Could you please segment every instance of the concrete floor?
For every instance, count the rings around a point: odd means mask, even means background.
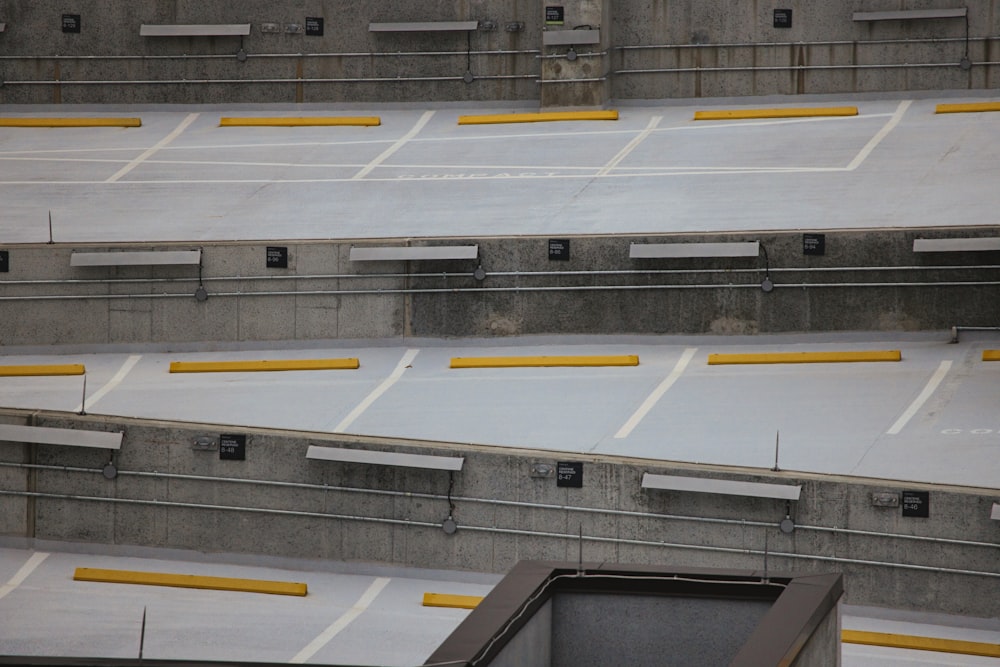
[[[937,99],[857,99],[823,96],[763,102],[696,100],[623,107],[618,121],[458,126],[459,115],[512,110],[510,105],[463,107],[341,109],[315,106],[147,108],[0,107],[0,116],[100,115],[141,117],[142,128],[54,129],[0,128],[0,198],[4,203],[1,243],[47,242],[49,211],[56,242],[348,238],[669,232],[946,226],[993,223],[1000,203],[999,169],[993,149],[1000,131],[999,114],[934,114]],[[771,106],[858,106],[858,116],[736,121],[692,121],[695,110]],[[380,127],[219,128],[220,116],[377,115],[383,120]],[[941,94],[948,103],[964,101],[958,96]]]

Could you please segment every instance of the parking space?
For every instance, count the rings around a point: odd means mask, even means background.
[[[773,467],[777,448],[781,469],[988,487],[995,485],[994,461],[1000,425],[991,421],[999,366],[980,360],[988,341],[972,339],[953,346],[935,334],[901,340],[853,340],[837,343],[808,335],[727,339],[696,347],[653,337],[626,344],[612,339],[572,339],[544,344],[510,340],[501,348],[482,341],[422,341],[418,347],[340,347],[229,352],[3,356],[0,363],[86,363],[88,413],[431,440],[765,468]],[[78,411],[82,395],[82,377],[0,377],[0,406]],[[706,361],[711,353],[891,349],[902,350],[901,362],[709,366]],[[635,367],[450,369],[451,357],[557,355],[638,354],[641,363]],[[170,361],[345,358],[358,357],[358,370],[170,374]]]
[[[350,115],[379,115],[379,127],[218,127],[219,119],[233,111],[201,106],[171,111],[128,111],[143,118],[141,128],[0,129],[0,188],[6,207],[3,243],[47,240],[46,217],[51,209],[55,238],[65,241],[144,241],[237,238],[300,238],[551,234],[767,229],[945,225],[987,220],[1000,203],[995,189],[982,186],[996,170],[988,148],[1000,130],[996,114],[934,114],[934,100],[845,100],[858,106],[859,116],[693,122],[693,111],[713,106],[711,101],[623,108],[618,121],[577,121],[508,125],[458,126],[457,119],[467,108],[349,110]],[[270,116],[316,114],[314,109],[281,106],[252,112]],[[111,207],[131,212],[126,224],[105,215]],[[448,203],[476,201],[476,215]]]

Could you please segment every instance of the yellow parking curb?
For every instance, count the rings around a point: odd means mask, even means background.
[[[77,581],[147,585],[257,593],[299,596],[307,596],[307,585],[303,583],[175,574],[89,568],[76,568],[73,579]]]
[[[1000,111],[1000,102],[983,102],[979,103],[970,103],[942,104],[936,105],[935,114],[955,113],[988,112]]]
[[[614,366],[636,366],[640,363],[637,355],[592,355],[590,356],[519,356],[497,357],[457,357],[451,359],[450,368],[501,368],[524,367],[591,367]]]
[[[298,359],[276,360],[232,361],[187,362],[170,362],[170,373],[236,372],[277,371],[341,370],[359,369],[359,360],[355,358],[344,358],[342,359]]]
[[[103,117],[81,118],[23,118],[1,117],[0,122],[0,127],[18,127],[31,128],[42,127],[46,128],[79,127],[141,127],[141,118],[123,118]]]
[[[484,598],[480,596],[473,596],[445,594],[425,592],[423,598],[422,605],[432,607],[442,607],[468,609],[475,609]]]
[[[0,376],[7,377],[42,376],[84,375],[85,371],[85,366],[81,364],[65,364],[63,365],[18,365],[0,366]]]
[[[469,115],[459,116],[458,125],[498,124],[542,122],[565,121],[598,120],[618,120],[620,114],[615,110],[606,110],[602,111],[553,112],[531,113],[497,114],[489,115]]]
[[[1000,350],[984,350],[982,356],[982,361],[1000,361]]]
[[[743,364],[815,363],[858,362],[897,362],[901,360],[901,352],[897,350],[878,350],[874,351],[824,352],[764,353],[734,354],[710,354],[708,358],[708,365]]]
[[[242,127],[272,126],[279,127],[326,126],[379,126],[381,122],[380,117],[221,117],[219,126]]]
[[[847,643],[880,646],[895,648],[942,652],[958,654],[1000,658],[1000,644],[987,643],[896,634],[849,630],[842,630],[842,642]]]
[[[832,107],[818,108],[784,108],[733,110],[705,111],[696,111],[693,120],[724,120],[747,119],[790,118],[834,116],[855,116],[859,113],[857,107]]]

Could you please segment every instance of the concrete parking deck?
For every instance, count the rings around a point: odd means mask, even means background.
[[[858,116],[696,122],[693,112],[722,104],[704,100],[623,107],[617,122],[568,122],[475,126],[457,124],[468,113],[528,112],[515,105],[348,109],[344,113],[381,116],[380,127],[218,127],[222,116],[298,117],[341,110],[314,106],[125,108],[142,119],[142,128],[0,128],[0,195],[5,203],[1,243],[46,242],[49,211],[56,242],[346,238],[638,233],[793,229],[828,229],[990,224],[1000,203],[992,150],[1000,127],[994,114],[934,114],[937,102],[962,100],[947,94],[925,99],[862,99],[824,97],[770,101],[770,107],[857,105]],[[0,118],[66,116],[67,107],[0,108]],[[760,100],[725,104],[727,108],[760,109]],[[122,110],[100,107],[101,115],[121,115]],[[78,109],[79,116],[94,117],[92,107]]]

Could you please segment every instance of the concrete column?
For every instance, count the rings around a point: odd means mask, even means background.
[[[545,0],[542,6],[544,26],[541,49],[543,56],[541,68],[541,89],[540,96],[542,108],[579,107],[604,107],[610,98],[611,92],[609,77],[610,64],[611,0]]]

